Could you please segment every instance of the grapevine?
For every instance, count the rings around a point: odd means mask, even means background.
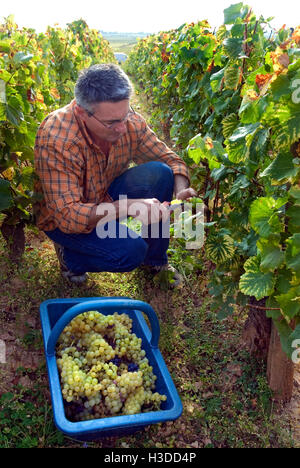
[[[34,224],[35,220],[33,205],[41,199],[36,187],[37,178],[33,166],[35,137],[39,125],[47,114],[71,101],[74,96],[74,87],[79,71],[95,63],[115,61],[113,52],[109,45],[96,30],[89,29],[85,21],[81,20],[68,24],[66,29],[55,27],[48,27],[46,33],[37,34],[33,29],[19,28],[10,15],[0,27],[0,211],[3,221],[0,229],[8,244],[10,259],[15,262],[19,261],[24,251],[24,239],[23,229],[26,224]]]
[[[57,358],[57,363],[60,373],[62,390],[67,416],[70,420],[77,421],[89,420],[117,415],[127,415],[158,410],[162,401],[166,401],[166,396],[155,391],[155,382],[157,378],[154,374],[144,351],[141,347],[143,341],[132,332],[132,321],[128,315],[115,313],[106,316],[96,311],[90,311],[79,315],[65,328],[58,341]]]
[[[161,33],[140,41],[130,55],[126,70],[134,75],[149,96],[153,96],[153,116],[162,128],[169,122],[170,138],[190,167],[193,186],[203,198],[206,208],[206,241],[204,247],[206,258],[214,264],[209,280],[209,292],[213,299],[212,307],[222,319],[233,313],[235,304],[247,306],[250,299],[263,300],[266,313],[280,334],[282,349],[290,358],[293,351],[293,344],[300,336],[300,184],[299,142],[300,138],[300,77],[299,26],[292,31],[284,26],[276,32],[263,17],[257,17],[249,6],[238,3],[224,10],[224,24],[214,33],[206,21],[182,25],[179,29]]]

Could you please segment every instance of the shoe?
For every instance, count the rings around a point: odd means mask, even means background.
[[[84,283],[87,279],[87,274],[85,273],[81,275],[78,275],[69,270],[65,262],[63,254],[64,252],[64,247],[57,243],[53,242],[57,257],[59,261],[61,273],[62,277],[72,283],[76,284],[80,284]]]
[[[173,266],[169,264],[164,264],[166,265],[157,266],[145,265],[141,265],[142,270],[152,275],[157,277],[162,283],[168,283],[168,286],[173,289],[179,287],[183,284],[183,277]]]

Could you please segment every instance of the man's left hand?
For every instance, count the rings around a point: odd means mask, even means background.
[[[188,200],[188,199],[193,197],[197,197],[197,193],[193,188],[189,187],[184,189],[183,189],[178,192],[175,194],[175,198],[179,200]]]

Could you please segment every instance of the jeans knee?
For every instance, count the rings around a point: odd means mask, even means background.
[[[142,264],[145,258],[147,253],[148,247],[147,243],[140,237],[136,238],[130,243],[130,247],[128,247],[127,254],[127,260],[129,266],[130,264],[130,270],[132,270],[136,268]]]
[[[165,184],[167,182],[169,183],[173,183],[174,177],[172,169],[166,164],[158,161],[154,161],[150,163],[148,163],[152,165],[157,178],[158,179],[162,180]]]
[[[174,185],[174,175],[172,170],[167,164],[157,161],[148,163],[153,167],[151,167],[152,177],[152,185],[155,193],[157,194],[154,196],[162,201],[171,201]]]

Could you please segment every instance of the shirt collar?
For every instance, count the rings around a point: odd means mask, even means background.
[[[89,145],[89,146],[96,147],[98,146],[93,142],[93,141],[87,130],[86,126],[82,119],[80,117],[76,104],[76,100],[74,99],[71,103],[71,107],[79,126],[81,132],[83,136]]]

